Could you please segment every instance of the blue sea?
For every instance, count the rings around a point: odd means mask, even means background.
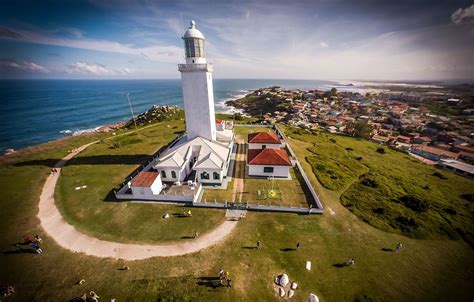
[[[150,108],[153,104],[162,105],[175,105],[182,106],[181,80],[172,80],[0,80],[0,99],[2,107],[0,111],[0,155],[8,148],[18,149],[46,142],[68,135],[75,135],[101,126],[129,120],[131,116],[126,95],[130,95],[135,113],[140,113]],[[229,108],[223,103],[227,100],[238,98],[257,88],[266,87],[275,85],[287,88],[314,89],[329,89],[333,86],[338,86],[337,82],[302,80],[266,80],[244,79],[214,79],[214,92],[216,107],[216,112],[228,112]]]

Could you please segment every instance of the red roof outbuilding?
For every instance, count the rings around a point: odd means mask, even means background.
[[[131,186],[136,187],[150,187],[158,176],[159,176],[159,172],[140,172],[132,181]]]
[[[279,144],[281,143],[280,139],[276,133],[270,132],[259,132],[255,133],[252,133],[248,135],[248,143],[254,143]]]
[[[290,166],[292,165],[287,153],[285,150],[279,149],[263,148],[265,149],[248,149],[247,156],[247,161],[249,165],[263,165],[284,166]]]

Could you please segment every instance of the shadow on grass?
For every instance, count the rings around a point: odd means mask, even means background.
[[[195,239],[195,237],[193,236],[182,236],[179,238],[184,239]]]
[[[281,248],[280,251],[285,252],[289,252],[298,250],[295,248]]]
[[[257,249],[259,249],[255,246],[243,246],[240,248],[245,249],[252,250]]]
[[[148,154],[136,154],[134,155],[99,155],[93,156],[75,157],[69,160],[66,164],[66,166],[81,165],[114,165],[118,164],[131,165],[138,165],[146,162],[153,156]],[[33,160],[20,162],[13,164],[16,166],[44,166],[52,168],[62,159],[43,159],[41,160]]]
[[[173,213],[173,215],[172,213],[173,217],[180,218],[186,218],[191,217],[187,215],[182,213]]]
[[[390,248],[380,248],[381,251],[388,252],[395,252],[395,250]]]
[[[343,268],[349,265],[346,264],[348,263],[342,262],[344,263],[338,263],[331,265],[334,267],[339,268]]]
[[[7,255],[24,254],[36,254],[36,252],[32,249],[22,249],[18,250],[14,250],[6,251],[2,252],[2,254]]]
[[[200,277],[196,279],[198,280],[196,283],[197,285],[206,287],[214,289],[221,287],[223,287],[219,279],[219,277]]]

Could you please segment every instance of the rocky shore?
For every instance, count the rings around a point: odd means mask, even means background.
[[[178,106],[172,105],[174,106],[165,106],[153,105],[151,108],[142,113],[135,117],[135,122],[138,126],[154,122],[158,122],[169,119],[181,118],[184,117],[184,111]],[[133,119],[131,119],[122,126],[125,128],[129,128],[135,125]]]

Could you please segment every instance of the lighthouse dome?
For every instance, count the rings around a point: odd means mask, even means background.
[[[193,19],[190,23],[189,29],[185,32],[183,38],[186,39],[194,38],[195,39],[205,39],[203,35],[200,31],[195,28],[195,23]]]

